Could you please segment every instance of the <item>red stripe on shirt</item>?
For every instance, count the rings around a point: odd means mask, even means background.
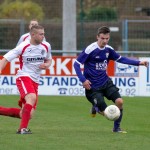
[[[28,35],[24,37],[23,41],[25,41],[28,36],[29,38],[29,35]]]
[[[47,45],[46,45],[42,43],[40,44],[43,45],[46,49],[48,53],[48,49]]]
[[[22,69],[23,64],[22,60],[22,56],[24,52],[27,48],[28,47],[31,45],[29,44],[25,46],[22,50],[22,52],[19,58],[20,65],[20,69]]]

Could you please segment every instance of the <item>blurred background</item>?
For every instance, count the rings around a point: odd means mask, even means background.
[[[78,0],[17,0],[0,0],[0,49],[1,55],[4,50],[8,50],[15,47],[21,35],[29,31],[28,26],[30,20],[34,18],[38,19],[41,25],[45,26],[45,32],[46,40],[51,43],[52,48],[54,55],[61,55],[62,53],[57,54],[57,52],[66,50],[71,51],[71,46],[74,51],[80,51],[88,45],[96,40],[97,29],[102,26],[109,26],[112,32],[111,35],[110,44],[115,50],[120,52],[126,55],[143,56],[149,56],[150,40],[150,1],[144,0]],[[66,49],[63,38],[67,38],[68,34],[72,35],[73,43],[76,45],[68,44],[70,47]],[[73,30],[68,28],[68,32],[64,31],[64,25],[66,22],[75,24],[75,28]],[[65,20],[64,17],[69,16],[70,14],[70,19]]]

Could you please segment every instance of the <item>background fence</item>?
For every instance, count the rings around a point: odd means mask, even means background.
[[[112,30],[110,42],[109,44],[113,47],[118,51],[126,55],[130,54],[131,55],[149,56],[150,34],[149,25],[150,21],[150,8],[147,6],[150,6],[150,2],[145,0],[138,0],[138,4],[136,0],[129,1],[123,0],[93,0],[70,0],[76,2],[76,37],[71,37],[76,39],[76,48],[79,52],[88,45],[96,40],[96,35],[97,29],[101,26],[105,25],[111,27]],[[51,43],[54,55],[62,55],[61,51],[66,49],[63,49],[63,2],[66,0],[32,0],[33,4],[28,2],[29,7],[27,10],[24,5],[25,2],[21,0],[15,1],[10,0],[8,1],[0,0],[0,36],[0,48],[2,54],[2,50],[8,50],[14,48],[19,39],[20,35],[28,31],[28,23],[31,17],[35,19],[36,15],[40,22],[45,28],[47,41]],[[34,10],[37,6],[37,4],[40,8],[41,15],[38,15],[39,12],[34,15]],[[17,3],[20,2],[20,4],[18,9],[17,7]],[[16,8],[11,11],[11,7],[15,7]],[[29,8],[32,8],[31,14]],[[35,4],[33,8],[31,6]]]

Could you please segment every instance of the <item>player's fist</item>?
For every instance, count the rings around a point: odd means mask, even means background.
[[[141,60],[140,65],[143,65],[147,67],[149,66],[149,62],[147,61],[142,61]]]

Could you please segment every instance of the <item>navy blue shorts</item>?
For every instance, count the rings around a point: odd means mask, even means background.
[[[105,97],[109,100],[112,100],[115,104],[115,100],[118,98],[121,98],[121,96],[119,92],[119,90],[113,83],[111,79],[109,79],[102,87],[96,88],[98,89],[85,90],[86,97],[88,100],[89,101],[94,105],[92,106],[96,106],[101,110],[99,111],[104,111],[107,106],[107,104],[105,102],[104,96]]]

